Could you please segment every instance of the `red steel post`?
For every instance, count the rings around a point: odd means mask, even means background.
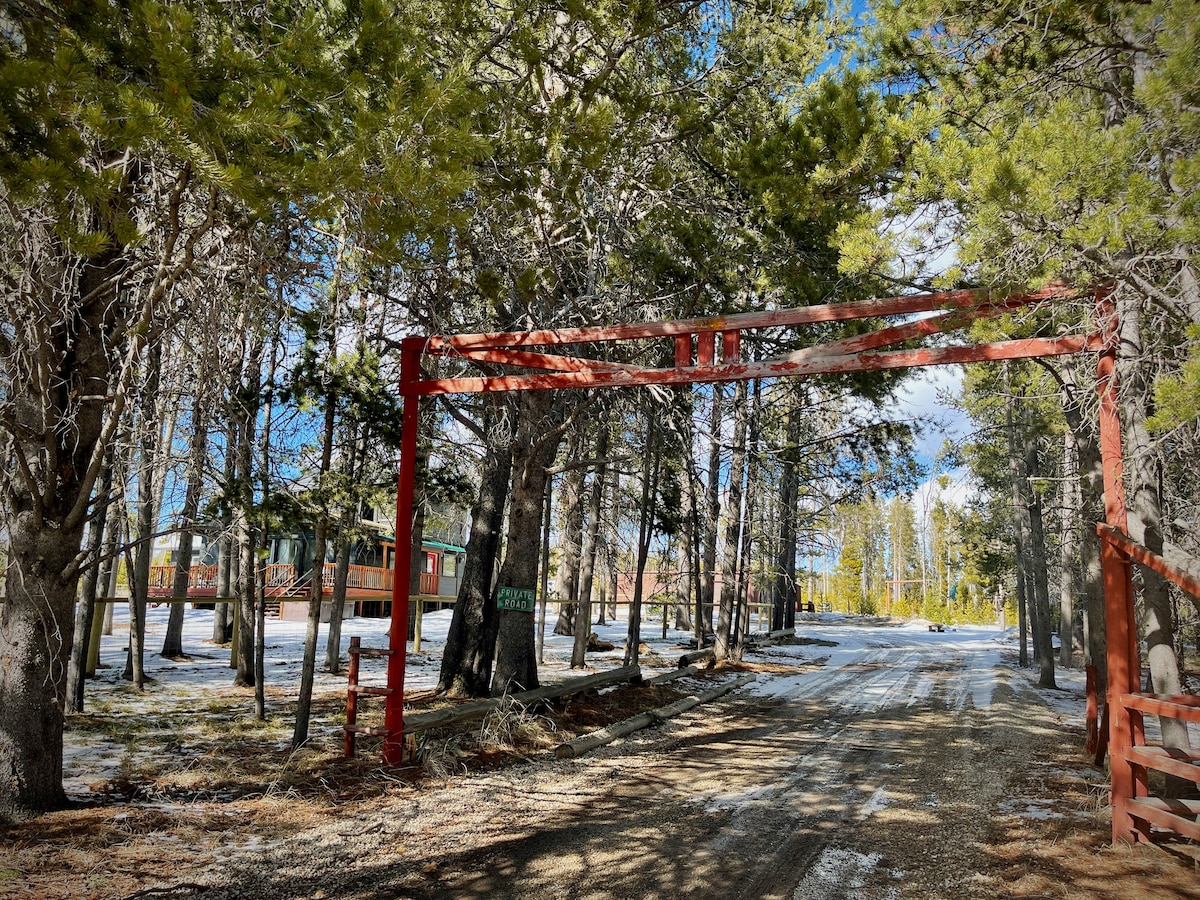
[[[418,413],[420,399],[410,391],[420,376],[420,358],[424,341],[420,338],[405,338],[401,345],[401,377],[400,391],[403,397],[402,437],[400,452],[395,530],[394,570],[389,648],[392,652],[388,659],[387,683],[391,693],[387,696],[385,706],[385,728],[388,732],[383,742],[383,762],[387,765],[398,765],[402,762],[404,721],[403,717],[406,647],[408,632],[412,530],[419,420]]]
[[[1101,541],[1101,562],[1105,595],[1107,676],[1106,707],[1110,728],[1108,746],[1111,770],[1112,841],[1136,842],[1142,835],[1128,811],[1128,803],[1137,795],[1140,781],[1144,782],[1144,771],[1139,774],[1128,760],[1128,751],[1133,741],[1133,725],[1130,712],[1119,701],[1121,695],[1137,691],[1139,670],[1130,561],[1111,541]],[[1123,487],[1122,444],[1116,380],[1116,324],[1111,302],[1102,294],[1097,303],[1098,318],[1106,339],[1098,360],[1099,427],[1104,486],[1105,521],[1123,534],[1128,534],[1125,496]]]

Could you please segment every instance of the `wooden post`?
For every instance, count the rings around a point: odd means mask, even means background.
[[[346,726],[354,726],[357,721],[357,692],[353,689],[358,685],[359,674],[361,637],[354,636],[350,638],[349,652],[348,679],[349,688],[347,696]],[[355,754],[356,733],[348,728],[344,732],[344,758],[353,758]]]
[[[1107,678],[1106,705],[1110,728],[1108,745],[1111,770],[1112,835],[1114,842],[1135,842],[1144,836],[1127,810],[1129,801],[1145,791],[1145,770],[1137,771],[1127,758],[1134,731],[1130,711],[1124,708],[1119,698],[1138,689],[1140,675],[1130,562],[1110,541],[1101,541],[1100,553],[1105,597]],[[1125,496],[1122,481],[1123,474],[1121,436],[1116,380],[1116,324],[1112,303],[1102,294],[1097,302],[1098,318],[1106,338],[1098,360],[1099,427],[1104,484],[1105,522],[1124,534],[1128,534]]]

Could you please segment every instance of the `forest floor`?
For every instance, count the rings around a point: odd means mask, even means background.
[[[91,713],[70,721],[67,760],[75,807],[0,831],[0,898],[786,898],[790,900],[999,897],[1155,898],[1200,897],[1200,855],[1188,844],[1111,849],[1105,776],[1083,754],[1082,692],[1075,672],[1060,673],[1064,690],[1037,690],[1028,670],[1018,670],[1009,634],[981,628],[934,634],[919,624],[822,616],[801,623],[795,643],[762,648],[741,663],[661,686],[632,685],[532,710],[515,709],[422,739],[420,765],[384,770],[369,747],[355,760],[341,759],[337,719],[345,699],[327,683],[318,695],[314,741],[303,752],[288,753],[286,679],[271,689],[269,722],[246,720],[246,692],[163,671],[154,702],[130,697],[114,677],[96,690]],[[577,759],[558,759],[551,749],[568,738],[730,678],[754,671],[756,683]],[[667,666],[671,639],[649,642],[650,661]],[[204,697],[181,710],[188,683]],[[413,656],[419,686],[422,659]]]

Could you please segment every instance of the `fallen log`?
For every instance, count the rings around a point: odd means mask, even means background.
[[[759,647],[769,646],[789,637],[794,637],[795,633],[795,628],[789,628],[787,629],[781,629],[767,633],[760,633],[747,635],[747,646],[751,649]]]
[[[661,684],[670,682],[680,678],[698,674],[702,671],[701,667],[693,665],[670,671],[647,680],[649,684]]]
[[[560,758],[573,758],[627,735],[655,724],[659,724],[700,704],[711,701],[755,680],[755,674],[746,674],[720,685],[702,694],[686,697],[666,706],[623,720],[607,727],[558,746],[555,750],[555,755]]]
[[[679,660],[678,667],[683,668],[699,661],[714,660],[714,650],[710,647],[682,654]]]
[[[512,700],[526,704],[538,701],[552,699],[616,683],[637,681],[641,679],[641,666],[627,666],[537,688],[532,690],[509,695]],[[404,729],[406,734],[413,734],[462,720],[485,714],[500,705],[506,697],[485,699],[422,713],[415,713],[404,718]]]

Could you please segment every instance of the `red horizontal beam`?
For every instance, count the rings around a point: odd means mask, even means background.
[[[791,360],[629,371],[585,371],[555,374],[449,378],[402,383],[399,390],[405,396],[502,391],[622,387],[657,384],[670,385],[747,380],[759,378],[809,376],[824,374],[841,374],[902,368],[1072,354],[1086,350],[1099,350],[1101,337],[1076,335],[1052,339],[1025,339],[966,346],[863,353],[846,356],[820,356],[798,361]]]
[[[456,350],[555,345],[641,339],[711,332],[727,332],[755,328],[798,326],[975,306],[987,296],[986,292],[975,290],[957,290],[787,309],[660,322],[525,332],[487,333],[429,337],[424,346],[425,353],[440,354]],[[1050,298],[1075,296],[1078,292],[1062,286],[1052,286],[1040,290],[1007,298],[1004,302],[1014,307],[1036,303]]]
[[[584,358],[509,349],[469,349],[452,353],[457,358],[562,372],[585,371],[641,371],[643,367],[624,363],[591,360]]]
[[[1176,748],[1136,746],[1126,749],[1123,755],[1125,759],[1137,765],[1163,772],[1196,783],[1200,784],[1200,755]]]
[[[1185,721],[1200,723],[1200,696],[1184,694],[1180,695],[1135,693],[1119,695],[1119,701],[1125,708],[1160,716],[1165,716]]]
[[[943,314],[921,320],[883,328],[875,332],[843,339],[807,348],[777,357],[774,359],[797,361],[817,356],[844,355],[877,349],[915,338],[941,333],[965,327],[978,320],[1003,314],[1028,303],[1022,297],[1019,303],[1014,304],[1007,301]]]
[[[1137,543],[1113,526],[1103,523],[1097,523],[1096,529],[1100,537],[1112,544],[1127,555],[1171,581],[1194,596],[1200,597],[1200,580],[1194,576]]]

